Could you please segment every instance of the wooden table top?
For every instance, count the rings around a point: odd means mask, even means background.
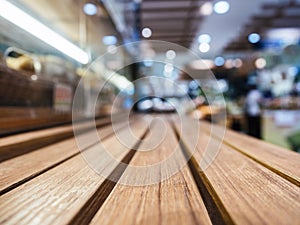
[[[229,130],[224,131],[221,126],[167,114],[149,116],[134,115],[127,124],[122,120],[113,126],[105,118],[97,120],[97,130],[90,129],[87,122],[82,124],[82,132],[78,134],[81,140],[85,140],[79,152],[78,140],[68,134],[73,130],[68,126],[37,131],[0,138],[0,224],[147,224],[273,224],[300,224],[300,158],[299,154]],[[93,132],[97,132],[102,141],[93,139]]]

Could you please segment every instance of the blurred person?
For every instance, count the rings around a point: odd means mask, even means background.
[[[262,95],[258,89],[257,91],[256,85],[250,85],[248,94],[247,95],[245,101],[245,111],[247,123],[248,135],[261,139],[261,113],[260,104],[262,99]]]

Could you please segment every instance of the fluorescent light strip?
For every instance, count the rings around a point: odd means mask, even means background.
[[[70,57],[83,64],[87,64],[89,61],[89,55],[84,51],[46,26],[38,21],[9,2],[5,0],[0,0],[0,15],[7,20],[33,35],[61,52]]]

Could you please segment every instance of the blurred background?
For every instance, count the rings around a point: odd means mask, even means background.
[[[112,114],[112,105],[115,104],[114,113],[133,109],[137,112],[158,113],[172,113],[180,108],[184,108],[185,113],[196,119],[203,119],[224,125],[232,129],[295,151],[300,151],[300,0],[254,0],[250,1],[230,0],[226,1],[182,0],[63,0],[0,0],[0,136],[18,132],[68,123],[72,121],[72,105],[75,94],[79,97],[73,110],[73,115],[76,120],[83,120],[94,116],[100,117]],[[160,82],[152,76],[163,78],[173,82]],[[148,41],[135,44],[129,44],[138,41]],[[79,86],[80,78],[84,78]],[[187,100],[194,104],[187,104]]]

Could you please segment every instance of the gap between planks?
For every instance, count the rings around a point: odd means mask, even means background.
[[[64,140],[73,136],[73,129],[72,125],[69,125],[61,127],[53,128],[39,131],[34,131],[26,133],[0,138],[1,142],[0,147],[0,162],[11,159],[11,158],[26,154],[26,153],[37,150],[50,144]],[[93,123],[87,122],[78,125],[79,127],[77,131],[78,134],[86,132],[92,129]],[[107,119],[103,119],[96,122],[96,127],[98,128],[106,126],[110,123]]]
[[[90,225],[103,224],[101,225],[118,224],[130,225],[147,224],[151,225],[156,224],[175,224],[179,225],[184,224],[211,224],[211,222],[205,206],[188,166],[181,148],[178,144],[175,133],[168,123],[166,136],[161,144],[154,149],[146,151],[138,151],[134,156],[131,162],[131,166],[138,166],[131,170],[126,169],[121,178],[121,182],[114,187],[111,193],[90,223]],[[156,169],[152,168],[142,172],[137,168],[139,165],[143,167],[153,165],[164,160],[171,155],[176,154],[172,164],[161,165]],[[139,178],[147,184],[127,185],[121,183],[133,178]],[[156,123],[151,133],[159,133],[163,130]],[[174,174],[171,172],[179,165],[184,165]],[[141,143],[141,150],[148,147],[147,143]],[[157,178],[163,179],[161,182],[157,182]],[[169,177],[165,175],[173,174]]]
[[[1,175],[0,180],[0,195],[2,195],[38,176],[57,166],[74,157],[80,153],[75,142],[75,138],[71,138],[71,139],[59,142],[29,153],[14,158],[0,163],[0,171]],[[101,139],[104,140],[112,135],[114,131],[111,126],[103,128],[97,131],[101,135]],[[97,144],[98,142],[92,143],[87,143],[86,146],[82,146],[82,151],[83,151]],[[89,137],[90,132],[86,132],[88,133],[81,134],[82,137]],[[119,131],[125,128],[125,126],[120,126]]]
[[[0,209],[2,216],[1,221],[10,224],[39,224],[41,221],[44,224],[68,224],[75,216],[83,211],[87,203],[92,204],[92,199],[95,193],[106,193],[102,188],[107,188],[100,185],[105,182],[105,178],[97,174],[89,167],[81,156],[77,155],[71,159],[24,184],[0,197]],[[130,150],[120,144],[115,137],[104,140],[102,144],[108,147],[111,153],[119,160],[126,158]],[[108,171],[114,171],[118,164],[99,155],[98,148],[95,146],[86,150],[90,158],[102,165],[109,166]],[[139,138],[147,131],[145,124],[134,123],[134,130]],[[131,141],[130,146],[135,146],[136,142]],[[79,217],[90,217],[86,214]],[[126,134],[128,130],[123,130],[122,132]],[[101,191],[97,192],[100,187]]]
[[[242,134],[238,134],[232,131],[227,131],[223,139],[218,135],[212,133],[208,127],[215,126],[217,130],[219,127],[215,125],[210,125],[202,122],[204,132],[208,135],[210,135],[229,146],[232,149],[244,155],[250,159],[261,165],[285,179],[294,184],[298,187],[300,187],[300,180],[299,176],[300,168],[299,163],[300,159],[300,155],[289,150],[280,148],[277,146],[273,146],[268,143],[264,143],[260,140],[257,140],[251,137],[246,137]],[[232,143],[234,138],[236,142],[240,142],[239,137],[244,142],[243,149],[241,148],[240,144]],[[261,147],[261,151],[259,156],[257,153],[257,149],[253,149],[259,144],[260,141]],[[266,145],[269,151],[272,147],[275,153],[272,155],[266,149]],[[277,151],[281,154],[286,153],[283,157],[278,158]],[[291,172],[291,167],[296,167],[293,169],[294,173]],[[275,155],[277,158],[273,159]],[[285,161],[282,159],[286,157]],[[299,174],[295,174],[296,171]],[[236,136],[236,138],[232,137]],[[248,147],[250,144],[250,148]],[[280,161],[279,163],[276,161]],[[286,155],[289,154],[289,156]]]
[[[300,220],[300,214],[296,212],[300,206],[299,190],[296,186],[285,179],[249,158],[226,145],[222,145],[216,158],[210,166],[204,170],[200,167],[203,159],[203,155],[209,142],[210,138],[207,134],[203,133],[199,138],[196,150],[191,158],[197,172],[203,179],[207,189],[210,193],[219,208],[226,223],[230,223],[232,221],[237,224],[255,224],[259,223],[272,224],[297,224]],[[189,134],[182,134],[183,142],[191,155],[192,146],[189,141],[190,137]],[[180,131],[177,125],[176,129]],[[212,149],[208,149],[210,152]]]

